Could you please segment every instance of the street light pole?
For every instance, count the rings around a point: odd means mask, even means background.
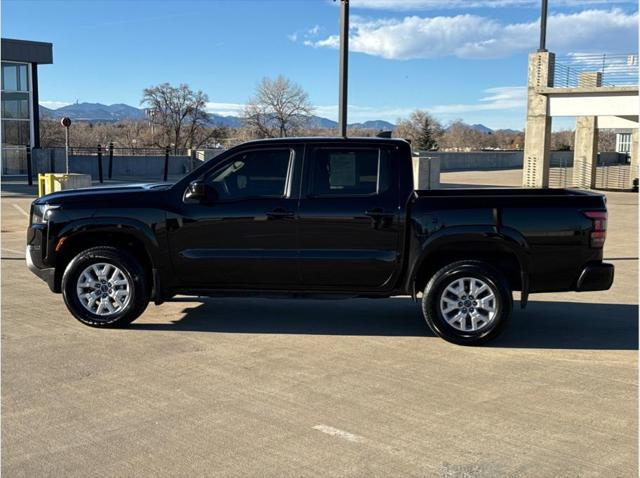
[[[546,45],[546,38],[547,18],[548,4],[548,0],[542,0],[541,5],[541,13],[540,36],[540,43],[539,47],[538,52],[547,52]]]
[[[69,128],[71,124],[71,118],[65,117],[60,120],[62,125],[65,129],[65,164],[66,174],[69,174]]]
[[[343,137],[347,136],[347,116],[348,94],[348,58],[349,48],[348,44],[349,38],[349,0],[340,0],[341,4],[340,25],[340,40],[339,89],[339,135]]]

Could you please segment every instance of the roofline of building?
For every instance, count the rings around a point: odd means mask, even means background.
[[[1,57],[2,61],[11,61],[44,64],[53,64],[53,44],[47,42],[2,38],[1,41]]]

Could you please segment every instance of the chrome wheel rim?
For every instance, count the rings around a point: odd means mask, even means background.
[[[129,304],[131,297],[131,286],[127,277],[121,269],[110,263],[97,263],[86,267],[78,277],[76,291],[78,299],[85,309],[94,314],[101,317],[108,317],[122,312]]]
[[[467,332],[477,332],[486,328],[495,320],[497,313],[496,292],[486,281],[473,277],[464,277],[453,281],[444,288],[440,298],[440,312],[447,323],[458,331]]]

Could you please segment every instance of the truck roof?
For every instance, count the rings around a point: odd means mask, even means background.
[[[398,138],[359,137],[332,137],[314,136],[312,137],[296,137],[274,138],[252,140],[241,144],[244,145],[269,144],[288,143],[328,143],[379,143],[384,144],[395,143],[408,144],[406,140]]]

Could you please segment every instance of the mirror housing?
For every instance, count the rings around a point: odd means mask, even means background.
[[[204,200],[206,197],[206,187],[204,181],[197,180],[190,183],[185,193],[185,199],[200,201]]]

